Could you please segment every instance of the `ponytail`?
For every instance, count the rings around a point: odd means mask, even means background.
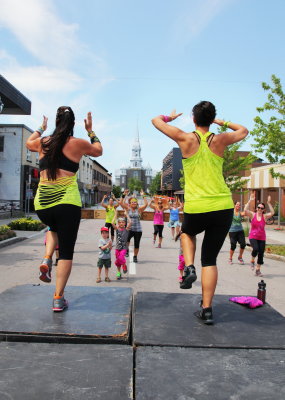
[[[70,136],[73,136],[73,130],[75,121],[75,117],[73,112],[70,107],[62,106],[58,108],[56,116],[56,127],[54,131],[51,136],[47,140],[41,139],[41,143],[44,155],[47,159],[47,166],[48,164],[47,172],[48,180],[55,180],[57,172],[60,154],[62,153],[62,150],[67,141]]]

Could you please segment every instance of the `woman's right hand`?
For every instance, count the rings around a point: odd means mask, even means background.
[[[85,128],[87,132],[91,132],[92,130],[92,115],[90,111],[89,113],[88,111],[87,116],[85,120],[84,118]]]
[[[182,115],[182,113],[178,113],[177,115],[175,108],[174,110],[172,110],[169,116],[170,116],[172,120],[174,120],[180,116]]]
[[[254,201],[255,199],[255,193],[253,193],[255,192],[251,193],[250,197],[250,201]]]

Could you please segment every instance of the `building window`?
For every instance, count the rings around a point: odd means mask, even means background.
[[[4,152],[4,136],[0,136],[0,152]]]
[[[32,162],[30,161],[32,161],[31,156],[31,152],[28,148],[26,154],[26,161]]]
[[[124,183],[125,183],[125,177],[123,175],[121,178],[121,182]]]

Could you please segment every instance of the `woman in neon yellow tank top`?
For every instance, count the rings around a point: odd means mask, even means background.
[[[81,201],[77,183],[76,175],[81,157],[85,154],[95,157],[102,155],[102,147],[100,141],[92,130],[92,117],[90,112],[85,120],[85,128],[90,138],[91,144],[86,140],[72,137],[75,120],[74,113],[70,107],[63,106],[58,108],[56,116],[56,126],[54,132],[49,136],[41,138],[41,134],[47,129],[47,118],[44,116],[42,126],[30,136],[26,143],[26,147],[30,150],[39,153],[40,180],[35,200],[35,209],[40,219],[50,227],[51,239],[46,246],[46,254],[40,266],[40,279],[45,282],[51,282],[52,256],[57,242],[59,246],[59,259],[56,272],[56,284],[53,302],[53,311],[63,311],[67,306],[67,302],[64,297],[64,290],[72,268],[73,253],[81,216]]]
[[[105,204],[105,202],[104,202],[107,197],[107,195],[104,195],[100,205],[106,209],[105,226],[106,227],[110,230],[109,231],[111,230],[111,239],[113,242],[114,238],[114,233],[113,220],[115,215],[116,209],[119,205],[118,201],[117,201],[113,195],[109,198],[108,203],[109,204]],[[113,202],[116,201],[116,203]]]
[[[223,154],[226,147],[245,138],[248,133],[247,129],[241,125],[216,119],[215,105],[207,101],[202,101],[193,107],[193,121],[195,125],[195,132],[187,133],[178,128],[166,124],[174,120],[181,115],[173,111],[170,116],[159,115],[151,120],[156,128],[176,142],[181,150],[185,182],[184,195],[185,199],[184,208],[184,219],[182,227],[181,240],[185,264],[182,282],[179,286],[183,289],[192,288],[192,284],[197,278],[194,263],[196,244],[196,235],[205,231],[202,247],[201,256],[202,272],[201,276],[202,288],[202,296],[201,309],[194,314],[206,324],[213,324],[212,301],[216,287],[218,274],[217,270],[216,259],[231,225],[234,207],[230,191],[224,180],[222,171],[223,161]],[[226,132],[216,135],[209,132],[209,128],[212,123],[229,128],[234,132]]]

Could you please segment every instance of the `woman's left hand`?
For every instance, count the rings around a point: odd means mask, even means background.
[[[267,203],[271,203],[271,196],[269,195],[267,199]]]
[[[47,117],[44,115],[43,117],[42,128],[45,132],[47,128],[47,125],[48,117]]]
[[[87,117],[85,120],[84,118],[85,128],[87,131],[87,132],[91,132],[92,130],[92,116],[91,112],[89,112],[87,113]]]

